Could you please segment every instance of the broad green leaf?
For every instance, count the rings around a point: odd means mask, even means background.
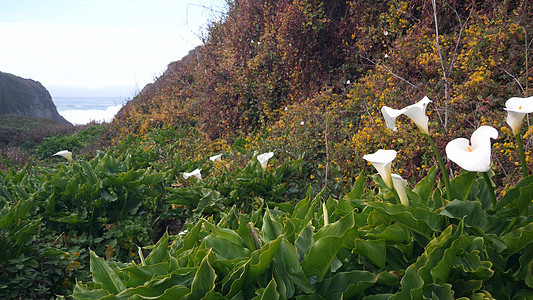
[[[387,249],[386,241],[382,239],[376,240],[371,240],[355,239],[355,252],[359,253],[359,254],[364,256],[369,259],[369,260],[380,268],[384,268],[387,256]]]
[[[153,248],[150,254],[146,257],[145,261],[147,265],[150,265],[159,263],[164,261],[168,261],[169,257],[169,242],[168,244],[169,239],[168,232],[165,231],[164,235],[163,235]]]
[[[93,281],[102,284],[103,288],[112,294],[117,294],[124,290],[125,286],[124,284],[117,275],[108,265],[104,260],[104,259],[97,256],[94,251],[90,250],[90,270],[92,274]]]
[[[522,215],[525,211],[527,214],[527,209],[531,202],[533,198],[533,183],[526,186],[518,186],[514,188],[512,194],[506,194],[496,206],[497,208],[497,215],[503,218],[513,217]],[[518,188],[519,192],[515,192]],[[514,199],[511,195],[515,196]]]
[[[297,248],[300,261],[302,261],[309,247],[313,242],[313,230],[310,224],[308,224],[299,234],[296,240],[295,245]]]
[[[241,244],[239,245],[235,244],[228,240],[223,237],[218,236],[214,235],[208,235],[204,240],[206,248],[212,248],[215,253],[222,258],[229,260],[233,260],[234,259],[244,257],[249,257],[251,251],[246,248]]]
[[[263,227],[262,225],[263,238],[265,242],[269,242],[278,238],[281,234],[281,225],[274,218],[271,214],[269,209],[267,208],[266,208],[263,219]]]
[[[455,199],[462,200],[467,200],[470,194],[470,192],[477,176],[477,172],[463,171],[460,175],[456,176],[450,183],[451,184],[450,188],[451,194],[452,199],[447,199],[450,201]]]
[[[482,207],[480,201],[470,201],[454,200],[447,204],[443,209],[440,214],[448,217],[453,218],[460,220],[464,218],[465,225],[469,227],[476,226],[482,229],[486,227],[488,222],[486,212]]]
[[[504,235],[503,238],[507,247],[507,249],[511,255],[519,251],[523,248],[529,244],[533,242],[533,222],[523,227],[518,228]]]
[[[201,263],[195,275],[192,283],[191,290],[190,294],[186,295],[183,299],[200,299],[204,297],[208,293],[214,290],[217,276],[209,261],[210,253],[208,253],[204,258]]]
[[[317,289],[318,293],[329,299],[361,299],[364,291],[375,284],[377,280],[377,276],[367,271],[355,270],[354,271],[337,273],[333,277],[325,279],[320,283],[318,284]]]
[[[342,237],[328,236],[324,236],[311,244],[301,264],[303,270],[307,277],[309,278],[315,275],[318,275],[318,281],[322,281],[327,271],[329,270],[332,263],[342,245],[343,241]]]
[[[420,197],[423,203],[428,203],[433,190],[434,182],[435,184],[436,170],[437,170],[436,166],[433,166],[428,172],[428,174],[420,181],[416,184],[413,190],[413,192],[417,193]]]
[[[243,241],[239,234],[232,230],[227,228],[222,228],[218,227],[207,221],[206,222],[205,220],[204,225],[208,230],[212,232],[213,235],[224,238],[234,244],[238,245],[243,246]]]
[[[262,291],[260,295],[257,295],[261,297],[257,297],[253,299],[266,300],[275,300],[280,299],[280,295],[277,289],[278,286],[274,278],[273,278],[269,283],[266,288]]]
[[[399,204],[393,204],[382,202],[366,201],[365,204],[375,209],[384,215],[384,216],[402,224],[414,231],[424,236],[429,239],[435,232],[440,232],[440,226],[438,216],[427,208],[423,207],[410,207]]]
[[[286,296],[289,298],[293,296],[295,289],[294,285],[298,286],[304,293],[314,293],[315,289],[307,279],[301,267],[296,247],[285,239],[283,239],[279,250],[274,259],[275,263],[275,272],[283,282],[286,287]]]
[[[523,178],[516,184],[514,188],[509,189],[503,197],[497,202],[496,209],[498,211],[502,209],[505,206],[509,204],[516,199],[521,197],[520,196],[521,192],[520,189],[528,186],[532,184],[533,184],[533,175],[530,175],[530,176]]]
[[[405,274],[401,281],[401,291],[393,295],[390,299],[421,299],[424,292],[424,288],[430,284],[439,282],[446,281],[450,271],[450,267],[454,259],[456,254],[460,252],[460,242],[459,238],[462,233],[462,221],[454,233],[452,224],[447,228],[437,237],[431,240],[425,249],[424,253],[410,266],[406,269]]]

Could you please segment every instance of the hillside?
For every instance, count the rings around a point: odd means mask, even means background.
[[[380,108],[384,105],[399,108],[415,103],[427,95],[433,101],[428,107],[432,135],[442,152],[446,143],[453,138],[467,135],[482,124],[492,125],[500,131],[500,138],[494,145],[497,155],[510,153],[515,147],[504,120],[504,103],[509,97],[531,95],[531,44],[533,7],[526,1],[472,1],[436,2],[436,12],[428,1],[388,1],[377,3],[350,1],[318,1],[314,0],[284,1],[243,0],[232,2],[225,18],[211,25],[203,44],[181,60],[170,64],[166,72],[152,85],[146,88],[118,114],[112,127],[112,135],[117,140],[132,135],[142,135],[155,128],[183,124],[198,129],[206,145],[230,144],[239,136],[244,137],[260,149],[275,150],[293,158],[306,155],[310,167],[321,177],[334,169],[338,178],[353,178],[364,165],[359,158],[380,148],[402,148],[400,163],[402,176],[419,180],[422,171],[437,163],[425,154],[431,148],[413,133],[414,125],[406,119],[399,118],[400,126],[406,128],[397,132],[387,130],[381,118]],[[518,156],[497,157],[500,180],[505,181],[514,177],[512,169]],[[448,164],[452,173],[458,169],[452,164]],[[531,145],[528,139],[526,153],[530,153]],[[331,164],[326,172],[319,167]]]
[[[26,79],[7,73],[0,72],[0,114],[5,115],[15,115],[40,118],[48,119],[65,124],[71,124],[58,113],[49,93],[41,83],[30,79]]]

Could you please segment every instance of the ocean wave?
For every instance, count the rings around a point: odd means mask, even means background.
[[[104,110],[93,109],[85,110],[70,110],[58,111],[61,116],[62,116],[71,123],[77,125],[81,125],[89,123],[93,121],[99,123],[107,122],[111,122],[116,114],[120,110],[123,105],[112,105],[114,106],[109,106]]]

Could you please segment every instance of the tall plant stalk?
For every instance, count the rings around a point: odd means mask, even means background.
[[[446,168],[441,155],[436,146],[434,141],[430,135],[428,134],[424,134],[428,140],[433,150],[438,163],[441,170],[443,179],[446,189],[446,194],[448,199],[452,201],[451,196],[450,184],[449,175]]]

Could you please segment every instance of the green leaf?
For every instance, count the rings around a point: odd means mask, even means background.
[[[342,237],[330,236],[324,236],[311,244],[301,264],[303,270],[307,278],[311,278],[314,274],[318,276],[318,281],[322,281],[327,271],[329,270],[332,263],[342,245],[343,241]]]
[[[503,238],[507,247],[507,249],[511,255],[519,251],[533,241],[533,222],[525,226],[516,229],[504,235]]]
[[[104,289],[113,294],[117,294],[124,290],[125,286],[124,284],[117,275],[108,265],[104,260],[104,259],[97,256],[94,251],[90,250],[90,270],[92,274],[93,281],[97,283],[101,283]]]
[[[384,268],[386,260],[387,255],[386,254],[387,250],[386,249],[386,241],[382,239],[376,240],[371,240],[355,239],[355,252],[359,253],[369,259],[369,260],[380,268]]]
[[[367,271],[355,270],[354,271],[337,273],[334,277],[328,278],[319,284],[317,288],[318,292],[329,299],[361,299],[364,291],[374,285],[377,281],[377,276]]]
[[[263,227],[262,225],[263,237],[266,243],[267,242],[277,239],[281,234],[281,226],[273,217],[268,208],[267,209],[266,207],[265,212],[263,219]]]
[[[295,285],[299,287],[304,293],[314,293],[315,289],[307,279],[301,267],[296,247],[285,239],[283,239],[279,250],[274,259],[275,263],[275,272],[283,282],[286,287],[286,296],[289,298],[293,296],[295,291]]]
[[[410,207],[399,204],[392,204],[385,202],[366,201],[364,204],[375,209],[381,213],[387,218],[391,219],[404,225],[410,229],[430,239],[434,232],[440,232],[440,225],[438,215],[429,210],[427,207]]]
[[[488,223],[487,218],[486,211],[482,207],[480,201],[470,201],[454,200],[446,205],[440,214],[448,217],[453,218],[460,220],[464,218],[465,225],[469,227],[476,226],[482,229],[486,227]]]
[[[421,299],[424,292],[424,288],[433,283],[442,282],[446,282],[453,262],[457,254],[463,251],[460,238],[463,230],[463,225],[461,221],[454,234],[452,224],[447,228],[437,237],[431,240],[426,247],[424,253],[411,265],[406,269],[405,274],[401,281],[401,291],[393,295],[390,299]]]
[[[467,200],[470,194],[470,192],[477,176],[477,172],[463,171],[460,175],[456,176],[450,183],[451,184],[450,188],[451,194],[452,199],[447,199],[450,201],[455,199],[462,200]]]
[[[413,192],[417,193],[420,197],[423,203],[428,203],[431,195],[433,191],[433,188],[435,181],[437,167],[434,165],[429,171],[427,175],[421,180],[417,183],[413,190]]]
[[[169,239],[168,232],[165,231],[164,235],[163,235],[153,248],[150,254],[146,257],[145,261],[147,265],[156,264],[161,262],[168,261],[169,257],[169,242],[168,244]]]
[[[518,186],[513,189],[506,194],[496,205],[497,215],[503,218],[513,217],[523,215],[525,211],[527,214],[528,205],[530,205],[533,198],[533,183],[526,186]]]
[[[190,294],[186,295],[184,299],[200,299],[204,297],[208,293],[214,290],[217,276],[214,269],[211,266],[209,262],[210,252],[202,260],[200,266],[197,271],[192,283],[191,290]]]

